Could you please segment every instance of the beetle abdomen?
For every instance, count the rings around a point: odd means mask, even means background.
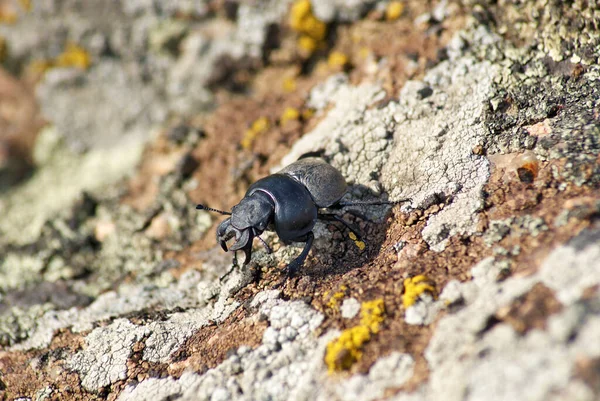
[[[262,179],[254,183],[249,189],[246,196],[252,195],[255,191],[261,191],[266,193],[273,199],[275,206],[274,224],[275,230],[280,238],[284,243],[302,240],[306,234],[312,230],[317,219],[317,208],[307,188],[302,184],[288,175],[278,174],[273,174]]]
[[[306,187],[315,203],[320,208],[328,207],[339,201],[346,192],[347,186],[345,179],[337,169],[327,163],[322,158],[308,157],[297,161],[289,165],[277,173],[288,175]]]

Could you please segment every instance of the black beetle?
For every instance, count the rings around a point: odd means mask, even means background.
[[[305,242],[304,248],[300,255],[288,265],[288,275],[294,275],[304,262],[312,245],[314,237],[312,230],[317,220],[337,221],[343,224],[360,239],[360,235],[354,227],[337,215],[322,213],[320,209],[357,205],[371,205],[396,204],[407,200],[392,202],[379,201],[343,203],[339,202],[346,192],[347,185],[341,173],[322,159],[314,156],[296,161],[278,172],[261,179],[254,183],[248,190],[240,203],[233,207],[231,213],[199,205],[195,208],[213,211],[232,216],[222,222],[217,229],[217,241],[227,253],[227,241],[235,236],[235,243],[228,249],[234,252],[234,264],[236,251],[241,250],[245,253],[244,265],[250,261],[253,239],[258,238],[270,254],[270,248],[259,236],[266,230],[274,230],[285,245],[294,242]]]

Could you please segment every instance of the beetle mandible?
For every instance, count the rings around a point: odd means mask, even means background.
[[[384,201],[364,202],[339,202],[347,190],[346,181],[338,170],[319,157],[309,157],[298,160],[276,173],[263,178],[251,185],[242,200],[228,212],[215,209],[199,204],[195,208],[231,215],[219,225],[216,232],[217,241],[224,251],[228,251],[227,242],[235,236],[235,242],[228,249],[234,252],[234,263],[236,263],[235,252],[241,249],[245,254],[244,266],[251,258],[253,238],[258,238],[270,254],[270,249],[260,236],[265,230],[274,230],[285,245],[294,242],[305,242],[304,248],[299,256],[290,263],[287,268],[288,275],[293,276],[303,264],[313,244],[314,235],[312,231],[317,220],[337,221],[343,224],[360,239],[358,231],[338,215],[323,213],[321,209],[341,208],[345,206],[395,204],[403,202],[408,199],[391,202]]]

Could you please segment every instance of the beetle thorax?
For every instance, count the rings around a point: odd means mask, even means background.
[[[267,195],[261,192],[256,192],[243,198],[238,205],[234,206],[232,210],[231,224],[238,230],[253,229],[255,235],[260,235],[267,227],[273,218],[274,206],[272,199]]]

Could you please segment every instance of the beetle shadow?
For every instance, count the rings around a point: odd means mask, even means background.
[[[388,205],[348,206],[332,211],[336,213],[349,223],[357,227],[365,245],[364,251],[360,249],[362,245],[350,237],[350,230],[340,223],[320,220],[332,234],[333,247],[326,249],[313,248],[311,255],[307,260],[298,275],[305,276],[315,279],[341,275],[353,270],[370,265],[383,252],[396,252],[392,249],[384,249],[384,245],[388,231],[393,221],[394,207],[399,209],[400,205]],[[388,196],[382,197],[364,185],[356,185],[351,188],[351,192],[358,192],[366,195],[355,201],[388,201]],[[347,199],[343,202],[352,202]]]

